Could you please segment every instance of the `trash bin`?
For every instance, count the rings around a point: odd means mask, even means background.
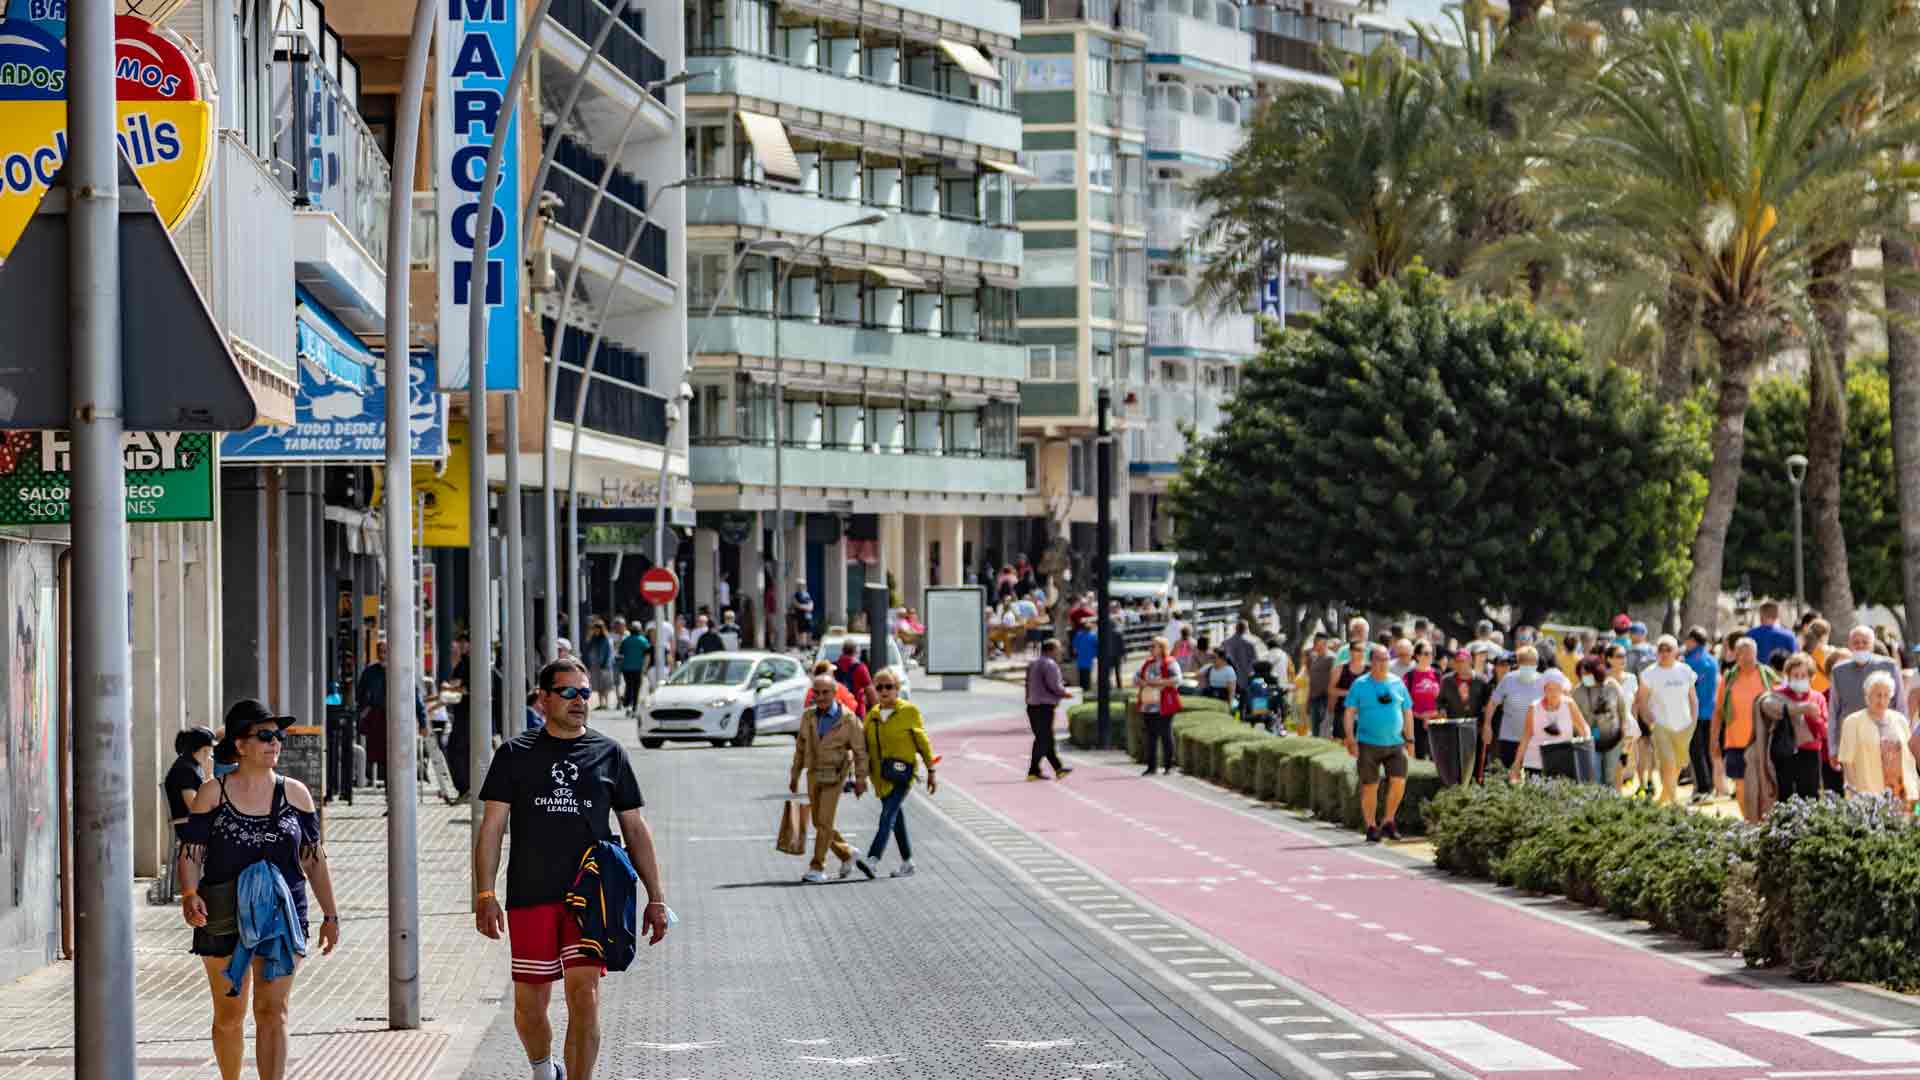
[[[1478,753],[1478,723],[1471,718],[1429,719],[1427,726],[1430,750],[1442,784],[1448,786],[1460,785],[1472,777]]]
[[[1549,778],[1566,778],[1582,783],[1601,783],[1600,758],[1591,738],[1576,738],[1563,742],[1548,743],[1541,747],[1543,774]]]

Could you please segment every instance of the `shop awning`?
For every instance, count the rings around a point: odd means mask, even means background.
[[[1031,182],[1037,179],[1037,175],[1030,170],[1014,162],[988,159],[981,159],[981,163],[987,167],[1007,175],[1018,182]]]
[[[370,383],[373,357],[349,335],[330,326],[324,316],[304,304],[295,305],[297,355],[322,382],[329,381],[364,393]]]
[[[779,118],[739,109],[737,115],[753,148],[757,160],[768,179],[797,186],[802,180],[799,164],[783,123]]]
[[[868,265],[865,270],[889,287],[918,290],[927,288],[927,283],[919,274],[903,269],[879,265]]]
[[[1001,82],[999,70],[974,46],[942,38],[939,43],[943,52],[972,78],[986,82],[997,84]]]

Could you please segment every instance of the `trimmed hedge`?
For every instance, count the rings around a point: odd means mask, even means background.
[[[1907,992],[1920,987],[1920,955],[1910,946],[1915,927],[1920,925],[1920,827],[1882,798],[1795,800],[1778,803],[1760,826],[1621,798],[1605,788],[1555,781],[1514,785],[1498,783],[1448,789],[1429,802],[1424,813],[1441,868],[1535,891],[1556,893],[1687,937],[1705,947],[1740,952],[1751,967],[1783,966],[1804,981],[1842,980],[1876,982]]]

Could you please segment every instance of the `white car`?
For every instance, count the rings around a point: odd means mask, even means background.
[[[830,627],[817,646],[815,662],[822,660],[834,663],[840,657],[845,642],[852,641],[856,646],[863,662],[868,663],[870,673],[876,675],[880,672],[872,663],[870,655],[870,635],[863,633],[848,633],[838,627]],[[897,640],[888,636],[888,667],[899,678],[902,700],[911,700],[911,688],[907,664]]]
[[[1145,599],[1162,601],[1174,608],[1180,607],[1181,596],[1176,574],[1179,558],[1178,553],[1136,552],[1110,555],[1109,560],[1109,596],[1116,601],[1129,602]]]
[[[709,741],[715,746],[751,746],[757,734],[796,733],[810,683],[798,659],[764,652],[742,651],[703,654],[684,662],[657,690],[639,715],[639,736],[642,747],[655,750],[668,741]]]

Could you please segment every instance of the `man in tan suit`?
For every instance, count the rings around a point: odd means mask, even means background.
[[[812,820],[817,836],[809,868],[802,880],[806,883],[823,883],[828,850],[841,860],[837,878],[849,878],[855,866],[852,849],[835,828],[835,818],[844,783],[851,778],[856,799],[866,792],[867,765],[866,740],[860,716],[837,701],[837,683],[831,674],[817,674],[796,737],[790,776],[790,791],[798,795],[802,769],[807,773],[807,795],[812,808]]]

